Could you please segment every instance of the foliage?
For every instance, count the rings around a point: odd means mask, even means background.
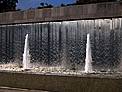
[[[76,3],[79,4],[85,4],[98,3],[107,2],[111,2],[122,1],[120,0],[76,0]]]
[[[46,3],[42,3],[44,2],[40,3],[40,7],[39,5],[38,9],[47,8],[52,8],[53,6],[53,5]]]
[[[0,12],[4,12],[16,10],[16,3],[18,3],[18,0],[0,0]]]

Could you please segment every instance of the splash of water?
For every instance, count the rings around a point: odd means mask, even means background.
[[[28,35],[27,33],[25,40],[24,52],[23,57],[23,67],[24,71],[25,69],[29,69],[30,67],[30,60],[29,47]]]
[[[90,34],[87,34],[87,40],[86,49],[86,53],[85,66],[85,73],[92,73],[93,72],[92,67],[92,59],[91,52],[91,48],[90,44],[91,46],[90,41]]]

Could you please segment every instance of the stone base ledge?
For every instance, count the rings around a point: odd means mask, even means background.
[[[10,87],[17,88],[27,89],[36,90],[44,90],[58,92],[121,92],[122,88],[122,78],[107,78],[91,77],[73,76],[54,75],[52,75],[37,74],[27,73],[20,73],[4,72],[0,72],[0,86]]]

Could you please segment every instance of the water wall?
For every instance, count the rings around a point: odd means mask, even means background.
[[[92,4],[78,5],[62,7],[50,8],[38,9],[23,11],[0,13],[0,86],[3,87],[3,86],[17,88],[41,90],[45,90],[57,92],[81,92],[83,89],[83,92],[120,92],[122,85],[122,79],[121,75],[122,67],[122,7],[122,3],[116,2],[110,2],[108,3],[102,3]],[[91,51],[92,59],[93,71],[94,73],[88,74],[83,73],[84,71],[86,51],[87,36],[88,32],[90,35]],[[34,67],[30,67],[25,69],[21,67],[23,61],[22,57],[24,52],[25,37],[28,33],[27,42],[29,39],[29,50],[30,54],[28,54],[31,60],[29,65],[34,65]],[[18,66],[19,63],[20,69]]]
[[[101,67],[106,69],[117,68],[122,60],[122,31],[122,18],[114,18],[112,19],[106,19],[86,20],[71,21],[55,22],[34,23],[23,24],[3,25],[0,26],[0,61],[1,63],[10,62],[22,62],[22,57],[24,50],[24,43],[25,35],[29,33],[29,45],[31,58],[31,62],[34,63],[40,63],[40,65],[46,65],[53,66],[62,65],[71,69],[82,69],[85,61],[85,57],[86,51],[85,52],[86,46],[86,40],[87,33],[90,33],[91,37],[91,45],[93,62],[93,66],[97,68],[101,68]]]
[[[21,64],[22,62],[22,57],[24,50],[24,45],[25,35],[29,33],[29,44],[31,59],[31,63],[38,63],[39,65],[54,66],[61,66],[65,67],[69,69],[80,69],[80,70],[84,68],[86,49],[86,36],[88,32],[90,35],[92,54],[93,62],[92,62],[94,69],[116,69],[122,65],[121,60],[122,62],[122,31],[121,33],[122,27],[122,7],[121,3],[117,2],[109,2],[107,3],[90,4],[82,5],[78,5],[63,7],[50,8],[30,10],[24,11],[8,12],[4,13],[0,13],[0,62],[3,63],[16,62]]]

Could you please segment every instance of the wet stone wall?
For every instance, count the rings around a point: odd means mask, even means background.
[[[29,33],[29,45],[31,58],[31,62],[34,63],[40,63],[40,65],[47,65],[52,66],[63,65],[69,68],[81,69],[84,64],[85,60],[86,46],[86,37],[87,33],[90,33],[91,46],[92,50],[93,66],[97,68],[102,67],[107,69],[108,68],[117,68],[122,60],[122,30],[122,18],[114,18],[112,19],[106,19],[86,20],[71,21],[55,22],[34,23],[24,24],[3,25],[0,25],[0,61],[1,63],[14,62],[22,62],[22,55],[23,55],[25,35]]]

